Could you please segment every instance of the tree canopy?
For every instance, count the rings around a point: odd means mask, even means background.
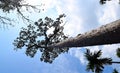
[[[55,43],[61,42],[61,41],[66,39],[68,38],[63,32],[64,27],[62,27],[66,24],[64,23],[63,22],[62,18],[66,16],[63,14],[61,15],[57,18],[56,19],[55,21],[52,19],[48,17],[45,18],[45,20],[40,19],[32,25],[31,24],[27,26],[29,27],[25,28],[22,28],[19,34],[19,38],[18,36],[16,40],[14,40],[14,47],[15,45],[16,49],[21,48],[25,46],[26,48],[26,55],[32,57],[34,57],[35,53],[36,55],[37,50],[40,50],[42,53],[42,55],[40,59],[42,61],[52,63],[52,62],[60,53],[67,52],[68,50],[68,48],[60,48],[62,49],[56,48],[48,48],[48,45],[51,45]],[[52,33],[48,33],[48,31],[52,31]],[[52,28],[53,30],[53,31],[51,30]]]

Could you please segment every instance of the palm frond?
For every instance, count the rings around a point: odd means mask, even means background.
[[[112,59],[110,58],[102,58],[100,57],[102,54],[101,50],[97,51],[96,51],[93,53],[89,51],[91,50],[87,49],[85,55],[85,56],[88,61],[87,67],[86,70],[88,71],[92,70],[90,71],[97,73],[102,73],[103,69],[104,69],[104,65],[108,65],[112,64]]]
[[[94,57],[96,58],[100,57],[102,53],[100,49],[97,53],[97,51],[95,52],[94,53]]]
[[[92,70],[90,71],[94,72],[94,65],[90,63],[88,63],[86,67],[86,70],[88,71]]]
[[[107,65],[111,65],[112,59],[110,58],[101,58],[98,60],[102,63],[100,64]]]

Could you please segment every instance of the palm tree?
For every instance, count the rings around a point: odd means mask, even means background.
[[[110,64],[115,63],[120,64],[120,62],[113,62],[111,58],[102,58],[100,57],[102,54],[101,50],[97,51],[93,53],[92,54],[88,48],[85,54],[85,56],[88,61],[88,62],[86,70],[88,71],[92,70],[90,71],[97,73],[102,73],[103,69],[104,69],[104,65],[112,65]]]

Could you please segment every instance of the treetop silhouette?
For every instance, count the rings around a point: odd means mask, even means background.
[[[40,19],[32,25],[31,24],[26,27],[28,28],[22,28],[19,34],[19,38],[18,36],[16,40],[14,40],[14,45],[16,48],[16,49],[25,47],[26,49],[26,55],[32,57],[34,57],[35,53],[36,55],[37,50],[40,50],[42,53],[42,55],[40,59],[42,61],[52,63],[52,62],[60,53],[67,52],[68,50],[68,48],[64,48],[58,49],[60,48],[49,48],[48,45],[51,45],[55,43],[61,42],[61,41],[66,39],[68,38],[63,32],[64,27],[63,27],[64,25],[62,18],[66,16],[63,14],[59,16],[55,21],[52,19],[48,17],[45,18],[45,20]],[[50,33],[48,33],[49,30],[50,32],[51,28],[55,29]],[[62,23],[63,25],[61,25]]]

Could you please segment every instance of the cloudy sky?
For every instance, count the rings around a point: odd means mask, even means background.
[[[27,26],[24,23],[20,22],[17,25],[17,22],[15,27],[13,27],[9,26],[8,29],[1,28],[0,31],[0,49],[1,53],[0,60],[0,73],[92,73],[90,72],[86,72],[85,70],[87,62],[82,54],[86,51],[84,50],[86,47],[78,48],[71,48],[68,53],[61,54],[58,58],[56,58],[52,64],[44,63],[45,62],[40,62],[39,57],[40,59],[40,53],[38,52],[34,58],[27,57],[25,54],[25,50],[24,49],[16,51],[12,49],[14,49],[12,44],[13,40],[17,37],[21,27],[23,26]],[[64,32],[70,36],[71,37],[73,37],[80,33],[83,33],[95,28],[97,28],[102,25],[109,23],[116,20],[120,18],[120,5],[119,5],[117,0],[115,0],[108,2],[104,5],[100,5],[99,2],[99,0],[27,0],[30,4],[37,5],[42,3],[41,9],[43,9],[45,10],[40,13],[41,14],[33,12],[29,17],[33,20],[36,21],[40,18],[43,18],[47,16],[52,18],[54,19],[60,14],[61,14],[65,13],[67,16],[65,19],[66,23]],[[120,44],[115,44],[113,45],[95,46],[91,47],[87,47],[91,49],[91,51],[102,49],[104,58],[105,57],[112,57],[113,59],[114,60],[119,61],[120,59],[117,58],[115,54],[116,49],[119,47],[120,47]],[[120,73],[120,69],[119,65],[114,65],[110,66],[106,66],[104,70],[104,73],[112,73],[111,71],[115,68],[117,68],[119,71]],[[14,16],[13,18],[19,17],[14,13],[10,14],[12,15],[6,15],[10,17]],[[0,13],[1,16],[3,14],[1,13]],[[21,19],[16,19],[19,20]]]

